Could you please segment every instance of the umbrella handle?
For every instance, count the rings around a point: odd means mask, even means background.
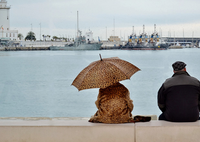
[[[101,54],[99,54],[101,60],[102,62],[102,59]]]

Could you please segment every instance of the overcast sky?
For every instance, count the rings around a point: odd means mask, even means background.
[[[77,11],[79,11],[79,28],[84,34],[90,29],[94,34],[94,38],[100,37],[102,39],[108,38],[109,36],[113,35],[121,37],[126,37],[131,34],[134,26],[134,30],[137,36],[138,35],[143,32],[143,25],[145,25],[145,32],[150,35],[154,30],[154,24],[156,24],[156,30],[161,36],[182,37],[195,37],[200,36],[200,0],[7,0],[8,6],[11,5],[10,14],[10,29],[16,29],[25,36],[31,29],[36,34],[36,38],[39,39],[41,34],[62,37],[74,37],[77,28]],[[41,24],[41,31],[40,28],[40,22]]]

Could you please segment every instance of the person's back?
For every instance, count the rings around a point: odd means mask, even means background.
[[[126,123],[131,121],[132,120],[132,116],[131,112],[133,109],[133,102],[130,98],[130,95],[128,89],[123,85],[119,83],[116,83],[104,89],[100,89],[99,92],[99,94],[96,102],[95,103],[98,109],[98,110],[94,116],[90,119],[90,122],[95,121],[93,122],[112,123]]]
[[[166,120],[176,122],[190,122],[195,121],[199,119],[199,106],[200,86],[200,82],[195,78],[190,76],[186,71],[185,67],[184,65],[184,70],[178,70],[177,72],[175,67],[174,75],[170,78],[165,81],[161,87],[158,92],[158,103],[159,107],[163,113],[159,118],[161,120]]]

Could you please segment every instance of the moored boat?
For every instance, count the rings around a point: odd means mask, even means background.
[[[132,38],[133,36],[131,35],[129,40],[126,45],[121,47],[122,50],[164,50],[168,49],[169,45],[166,43],[160,40],[159,36],[155,29],[154,29],[154,33],[152,34],[151,35],[149,41],[148,38],[147,34],[144,31],[144,25],[143,27],[143,33],[138,37],[139,39],[137,40],[136,34],[134,37],[135,37],[135,40],[132,40]],[[155,26],[153,27],[155,28]]]
[[[103,43],[102,44],[99,39],[99,42],[94,42],[93,35],[92,31],[87,32],[85,36],[80,35],[83,33],[79,30],[78,24],[79,26],[78,21],[78,10],[77,12],[77,36],[74,42],[70,42],[69,44],[65,44],[64,46],[50,46],[50,50],[100,50]]]
[[[93,43],[91,44],[82,44],[78,46],[67,46],[69,45],[63,46],[50,46],[50,50],[100,50],[102,44],[98,43]]]
[[[101,45],[104,43],[98,42],[90,41],[88,37],[87,38],[87,42],[86,40],[86,36],[81,36],[81,32],[79,30],[80,36],[77,37],[74,42],[69,43],[64,45],[65,46],[50,46],[50,50],[99,50],[101,49]]]

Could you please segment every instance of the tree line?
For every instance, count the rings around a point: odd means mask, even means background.
[[[25,42],[26,40],[35,41],[36,39],[36,37],[34,32],[30,31],[30,33],[29,31],[25,38],[23,36],[20,32],[18,35],[19,40],[22,40],[24,38]],[[74,42],[74,39],[73,38],[69,39],[71,38],[67,38],[61,37],[53,36],[51,40],[51,41],[64,40],[67,42],[68,41],[73,40]],[[44,41],[46,41],[46,40],[51,38],[51,36],[49,35],[42,35]]]

